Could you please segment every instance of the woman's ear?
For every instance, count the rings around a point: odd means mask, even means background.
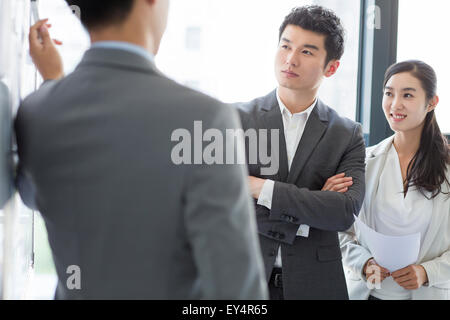
[[[430,112],[436,109],[437,106],[439,102],[439,98],[437,95],[431,99],[428,106],[428,112]]]

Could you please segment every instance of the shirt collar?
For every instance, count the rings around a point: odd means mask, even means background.
[[[116,41],[99,41],[99,42],[92,43],[91,48],[116,49],[122,50],[134,53],[139,55],[147,59],[153,63],[154,63],[154,55],[152,54],[142,47],[128,42]]]
[[[287,115],[292,116],[293,116],[282,101],[279,95],[279,90],[277,87],[276,94],[277,98],[281,113],[284,114],[286,113]],[[309,118],[309,117],[317,104],[318,100],[317,97],[314,102],[305,110],[299,113],[293,115],[306,114],[306,120],[310,119]]]

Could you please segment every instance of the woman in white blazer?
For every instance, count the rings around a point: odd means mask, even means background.
[[[391,66],[385,74],[383,108],[386,117],[395,135],[375,146],[367,149],[366,168],[366,196],[359,217],[365,224],[379,232],[391,236],[400,236],[421,232],[421,243],[419,257],[416,263],[400,270],[387,270],[377,264],[366,244],[359,228],[355,224],[349,231],[340,234],[341,247],[350,299],[389,300],[430,299],[450,299],[450,154],[447,140],[440,131],[434,111],[439,101],[436,91],[437,83],[436,74],[431,67],[420,61],[406,61]],[[327,180],[326,189],[344,193],[342,177],[335,176]],[[378,278],[378,286],[374,283]]]

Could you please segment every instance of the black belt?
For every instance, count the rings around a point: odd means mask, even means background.
[[[279,288],[283,288],[282,273],[282,269],[280,268],[273,268],[270,281],[273,283],[274,287]]]

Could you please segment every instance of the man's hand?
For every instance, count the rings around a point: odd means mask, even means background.
[[[428,279],[426,271],[423,266],[419,265],[410,265],[410,266],[396,271],[391,274],[395,282],[405,289],[408,290],[414,290],[418,289],[428,282]]]
[[[250,175],[249,180],[250,191],[253,198],[258,199],[260,195],[261,191],[266,180],[251,176]]]
[[[45,19],[38,22],[30,28],[29,40],[30,50],[30,54],[36,67],[44,80],[56,80],[63,77],[63,64],[62,59],[55,45],[62,45],[60,41],[51,39],[48,29],[51,25],[45,24],[49,19]]]
[[[375,260],[376,259],[370,258],[366,263],[363,269],[363,272],[366,277],[367,281],[369,281],[373,284],[377,284],[375,282],[379,279],[380,283],[384,281],[386,278],[390,276],[390,272],[386,269],[379,265],[378,264]]]
[[[324,186],[321,191],[333,191],[341,193],[343,193],[347,192],[349,187],[353,185],[353,178],[351,177],[345,177],[345,173],[340,173],[342,174],[339,174],[329,178],[326,182]]]

